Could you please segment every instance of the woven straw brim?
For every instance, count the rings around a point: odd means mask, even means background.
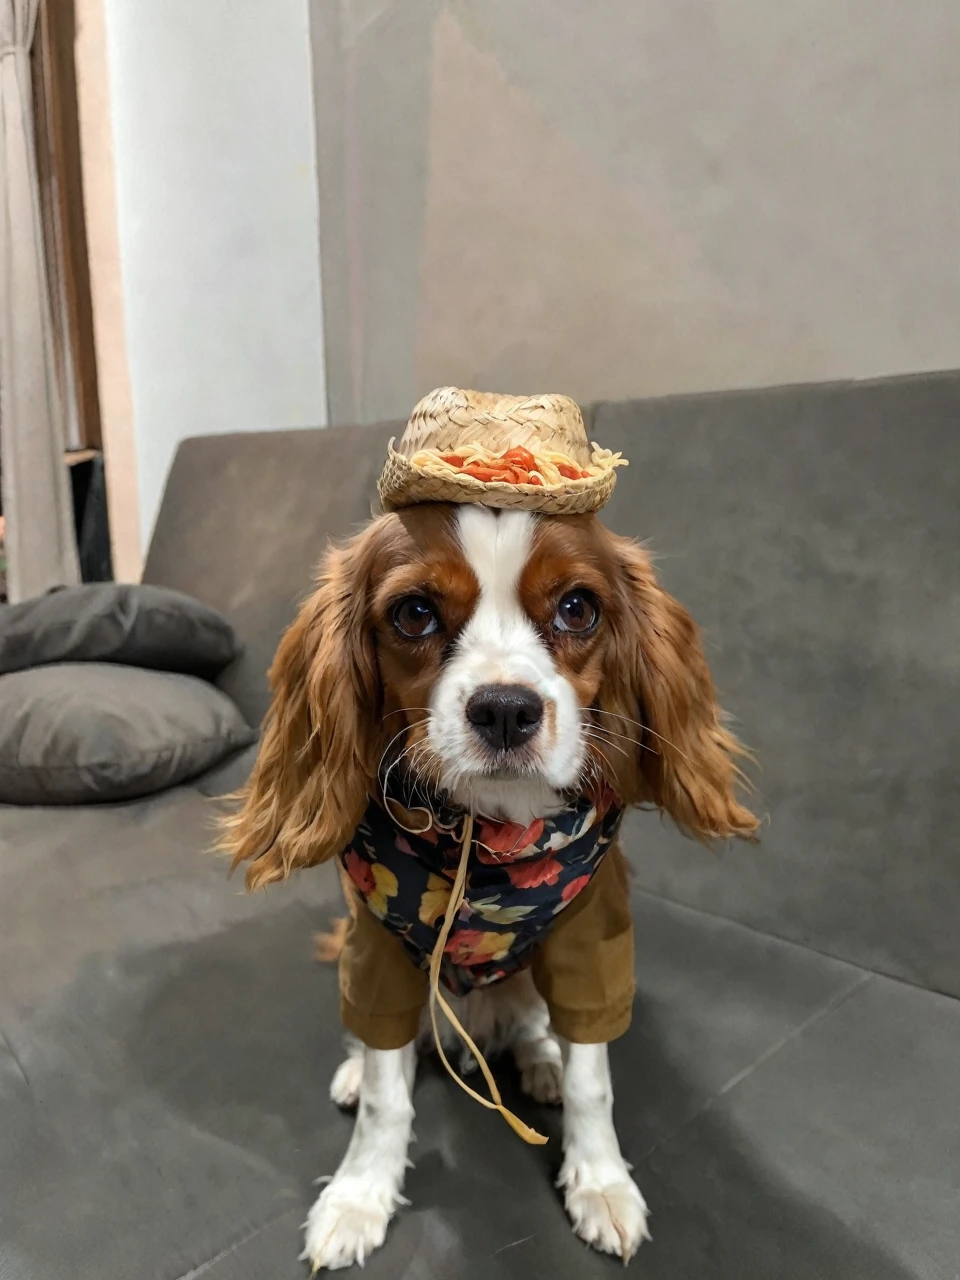
[[[405,456],[396,451],[391,439],[386,464],[378,485],[381,504],[386,512],[425,502],[474,503],[502,509],[524,509],[551,515],[587,514],[597,511],[608,501],[616,483],[616,470],[610,469],[580,480],[565,480],[562,486],[540,486],[499,481],[481,481],[470,475],[433,472],[428,465],[415,465]]]

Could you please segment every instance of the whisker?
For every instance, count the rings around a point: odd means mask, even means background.
[[[596,743],[595,742],[592,746],[592,751],[601,757],[613,774],[614,771],[612,764],[602,749]],[[588,757],[596,772],[596,776],[600,776],[596,761],[592,755],[588,753]]]
[[[419,788],[422,783],[425,789],[429,781],[427,777],[428,759],[428,753],[424,751],[420,760],[415,765],[416,772],[414,780],[414,789]]]
[[[602,735],[608,740],[616,739],[629,742],[632,745],[642,745],[638,740],[630,735],[621,734],[608,729],[604,726],[585,726],[585,732]]]
[[[608,715],[635,725],[643,729],[647,727],[643,723],[622,714],[608,711],[595,707],[591,707],[588,709],[592,714],[601,715]]]
[[[602,740],[613,746],[611,739],[616,738],[628,742],[633,746],[656,755],[661,754],[646,744],[628,735],[619,734],[603,726],[592,725],[584,727],[585,733],[588,728],[591,733],[605,735]]]
[[[594,725],[593,728],[597,731],[602,732],[616,738],[620,738],[631,742],[637,744],[638,740],[636,737],[611,730],[604,725]]]
[[[411,783],[411,806],[415,799],[421,801],[416,807],[428,811],[435,824],[437,820],[437,815],[429,802],[430,797],[426,791],[418,794],[418,789],[422,783],[426,786],[428,781],[426,774],[429,752],[428,746],[425,740],[421,740],[414,744],[411,759],[415,773]]]
[[[615,771],[605,754],[595,744],[591,744],[588,749],[585,761],[585,767],[581,772],[578,782],[581,788],[593,778],[598,784],[608,784],[615,775]],[[605,762],[609,771],[609,777],[605,774],[594,752],[598,752]]]
[[[406,725],[391,738],[384,749],[378,762],[377,773],[378,776],[389,751],[395,741],[408,731]]]
[[[603,710],[599,708],[592,707],[588,709],[592,714],[613,716],[613,717],[635,725],[656,738],[677,752],[689,762],[689,758],[677,745],[661,735],[644,723],[621,714]]]
[[[597,732],[585,728],[583,732],[586,740],[596,743],[601,741],[607,746],[619,752],[627,758],[630,753],[625,749],[603,737],[599,736]]]
[[[416,749],[420,744],[418,741],[405,746],[390,763],[381,781],[381,789],[385,803],[387,798],[386,793],[390,775],[393,769],[397,767],[407,754]]]
[[[381,789],[385,804],[387,800],[386,792],[391,773],[410,752],[422,744],[422,740],[409,744],[392,760],[381,777],[383,766],[393,744],[411,728],[423,723],[422,719],[411,725],[405,725],[395,734],[390,739],[381,755],[377,770],[377,775],[381,782]],[[382,717],[382,721],[392,715],[410,712],[421,711],[429,713],[430,709],[425,707],[404,707],[388,713]]]
[[[405,755],[409,755],[408,763],[412,771],[407,774],[411,792],[415,792],[422,782],[427,783],[426,773],[431,752],[427,740],[421,739],[409,746],[398,758],[398,762]]]
[[[406,784],[405,792],[408,807],[412,807],[417,784],[417,780],[414,772],[417,768],[417,761],[421,744],[419,741],[409,745],[397,759],[395,763],[397,767],[406,756],[406,766],[403,779]]]

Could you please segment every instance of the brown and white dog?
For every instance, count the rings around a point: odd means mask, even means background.
[[[684,832],[701,839],[753,835],[758,822],[736,797],[740,746],[724,726],[695,626],[686,610],[660,588],[642,547],[609,533],[594,516],[538,516],[528,511],[498,511],[477,505],[423,504],[378,518],[344,546],[327,552],[317,585],[282,640],[271,674],[274,696],[257,762],[238,813],[228,821],[224,843],[237,862],[248,859],[247,886],[262,886],[341,853],[381,783],[385,766],[407,767],[466,811],[522,823],[556,812],[591,774],[604,776],[624,804],[648,804],[669,813]],[[500,1003],[493,1021],[514,1020],[511,1041],[525,1085],[536,1097],[562,1099],[564,1159],[560,1182],[576,1233],[597,1247],[628,1260],[646,1236],[646,1206],[622,1156],[612,1121],[612,1089],[605,1044],[558,1044],[540,999],[523,976],[466,997],[465,1005]],[[317,1269],[358,1263],[383,1241],[389,1219],[400,1203],[411,1130],[415,1045],[399,1050],[355,1047],[333,1081],[335,1100],[360,1102],[355,1130],[345,1158],[309,1214],[304,1255]],[[477,1030],[485,1023],[479,1007],[462,1015]]]

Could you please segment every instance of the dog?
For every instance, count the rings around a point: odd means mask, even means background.
[[[360,1263],[383,1241],[402,1194],[411,1129],[418,1034],[426,1008],[405,1007],[407,987],[425,1001],[426,977],[404,953],[404,939],[389,932],[396,873],[378,871],[354,836],[373,804],[382,807],[398,778],[413,787],[394,842],[409,850],[431,796],[480,825],[480,849],[493,867],[503,831],[528,838],[570,811],[571,798],[586,794],[582,830],[596,830],[627,805],[653,807],[669,815],[683,832],[703,841],[754,835],[758,821],[738,797],[743,749],[724,722],[695,624],[686,610],[660,587],[645,549],[608,531],[594,515],[555,515],[436,501],[379,516],[349,541],[327,551],[314,590],[283,637],[270,673],[273,694],[257,761],[237,811],[225,820],[223,843],[253,890],[336,856],[353,905],[341,965],[342,1010],[354,1040],[330,1087],[335,1102],[358,1107],[354,1133],[343,1161],[308,1214],[304,1256],[316,1270]],[[513,1052],[526,1094],[563,1105],[563,1160],[559,1180],[575,1234],[627,1263],[647,1236],[647,1207],[621,1152],[614,1126],[607,1042],[628,1026],[634,968],[624,865],[614,824],[596,839],[609,844],[596,875],[574,877],[578,896],[518,970],[462,996],[455,1006],[472,1043]],[[367,1008],[370,964],[401,974],[403,989],[388,1011]]]

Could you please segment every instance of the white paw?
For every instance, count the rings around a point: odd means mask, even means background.
[[[305,1247],[300,1259],[310,1262],[313,1273],[323,1268],[331,1270],[348,1267],[354,1264],[363,1265],[367,1257],[384,1242],[388,1224],[398,1204],[408,1203],[396,1190],[377,1181],[373,1185],[369,1179],[350,1177],[331,1181],[310,1210],[305,1227]]]
[[[532,1063],[521,1068],[520,1082],[522,1091],[537,1102],[548,1104],[560,1104],[562,1095],[562,1065],[558,1062],[545,1061]]]
[[[557,1182],[565,1191],[565,1206],[576,1234],[595,1249],[621,1257],[626,1264],[644,1241],[651,1238],[647,1226],[648,1210],[643,1197],[624,1164],[621,1172],[614,1169],[605,1161],[602,1169],[586,1161],[581,1161],[567,1156]]]
[[[331,1081],[329,1093],[331,1099],[337,1106],[347,1109],[354,1109],[359,1101],[363,1068],[363,1057],[351,1054],[338,1067]]]

